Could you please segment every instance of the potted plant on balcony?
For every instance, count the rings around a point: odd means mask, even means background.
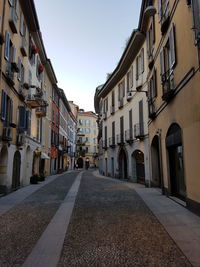
[[[44,68],[43,64],[40,63],[38,67],[38,71],[40,75],[44,70]]]
[[[32,54],[34,54],[34,55],[38,53],[39,49],[34,45],[32,45],[31,50]]]

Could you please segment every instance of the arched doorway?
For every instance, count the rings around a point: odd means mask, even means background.
[[[12,182],[12,189],[15,190],[18,188],[19,188],[20,184],[20,176],[21,160],[21,155],[19,151],[16,151],[14,155],[13,163],[13,167]]]
[[[159,142],[159,138],[157,134],[153,139],[152,141],[151,148],[151,158],[152,174],[152,178],[151,185],[155,187],[161,187],[161,182],[160,165],[160,159]]]
[[[77,162],[78,166],[78,168],[83,168],[83,158],[78,158]]]
[[[166,145],[168,153],[169,170],[170,174],[170,187],[171,195],[175,196],[183,200],[185,200],[186,194],[186,189],[184,175],[184,170],[183,153],[182,136],[182,132],[180,126],[177,124],[172,124],[169,129],[167,133],[166,140]]]
[[[137,182],[143,184],[145,184],[145,177],[144,160],[144,153],[142,151],[138,150],[137,150],[133,152],[133,155],[135,159],[136,169]]]
[[[6,193],[6,186],[7,174],[8,158],[8,153],[7,146],[3,146],[0,152],[0,193]]]
[[[118,160],[119,158],[118,163],[119,161],[119,178],[122,179],[126,179],[128,178],[127,171],[127,158],[125,150],[122,147],[121,150],[120,149]]]

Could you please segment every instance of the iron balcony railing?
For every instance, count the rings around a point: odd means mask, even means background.
[[[169,70],[167,71],[163,74],[162,75],[161,77],[162,81],[163,92],[162,99],[165,101],[169,101],[172,97],[174,94],[174,77],[173,70]]]
[[[138,123],[134,125],[134,137],[138,139],[143,139],[144,137],[144,123]]]
[[[117,144],[124,144],[124,134],[122,133],[120,134],[118,134],[117,137]]]
[[[125,131],[125,138],[126,142],[132,142],[134,138],[133,137],[133,129],[131,128]]]

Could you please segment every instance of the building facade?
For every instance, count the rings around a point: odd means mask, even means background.
[[[121,58],[117,67],[109,77],[104,85],[97,88],[95,96],[95,108],[99,115],[99,149],[100,153],[99,158],[99,167],[102,174],[113,177],[130,180],[136,182],[149,184],[149,165],[148,142],[148,128],[147,87],[147,78],[148,68],[145,55],[147,50],[144,34],[138,30],[134,30],[132,34],[125,50]]]
[[[79,168],[85,168],[88,166],[87,165],[91,167],[97,167],[98,165],[98,147],[97,140],[98,132],[97,121],[97,117],[95,113],[93,112],[86,112],[83,110],[79,110],[77,120],[77,134],[76,163],[77,163]]]
[[[146,24],[147,36],[149,47],[147,56],[149,64],[149,72],[148,76],[149,90],[149,138],[151,161],[152,184],[162,187],[163,191],[166,195],[174,197],[185,202],[188,208],[200,214],[200,186],[199,173],[200,169],[199,160],[200,142],[199,138],[200,132],[199,116],[200,104],[200,94],[198,89],[200,80],[199,65],[199,60],[200,4],[199,0],[188,1],[166,0],[162,1],[152,1],[148,7],[144,0],[141,15],[141,25]],[[157,13],[152,12],[153,15],[147,18],[148,10],[157,10]]]

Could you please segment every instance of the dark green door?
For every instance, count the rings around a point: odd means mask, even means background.
[[[12,182],[12,189],[15,190],[20,187],[20,176],[21,160],[21,155],[19,151],[16,151],[14,155],[13,163],[13,167]]]

